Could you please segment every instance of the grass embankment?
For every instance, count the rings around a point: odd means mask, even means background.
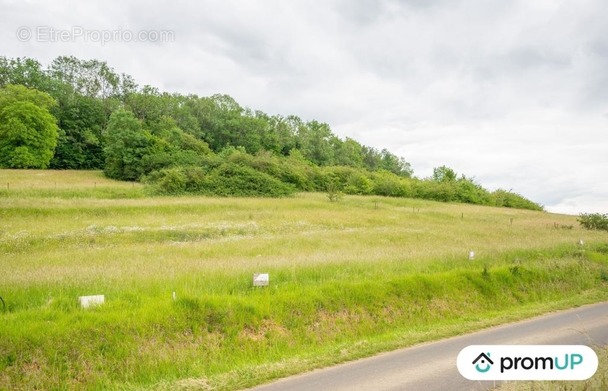
[[[0,171],[0,181],[12,184],[0,193],[0,294],[8,305],[0,314],[0,389],[156,388],[160,389],[201,388],[235,389],[280,376],[426,340],[452,335],[558,308],[608,299],[608,234],[579,230],[574,216],[402,199],[351,196],[338,203],[329,203],[323,194],[308,194],[285,199],[249,199],[178,197],[145,198],[140,187],[107,181],[94,172],[38,172]],[[106,294],[106,305],[85,311],[77,306],[78,295]],[[252,273],[270,272],[271,287],[252,289]],[[61,185],[64,175],[75,176],[74,185]],[[474,261],[467,260],[470,249],[477,253]],[[583,238],[585,247],[576,245]]]

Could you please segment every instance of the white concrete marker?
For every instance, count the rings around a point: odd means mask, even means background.
[[[253,285],[254,287],[263,286],[268,286],[269,284],[269,274],[267,273],[255,273],[253,276]]]
[[[105,301],[105,295],[93,295],[91,296],[80,296],[79,298],[79,302],[82,308],[89,308],[93,306],[97,306],[103,304]]]

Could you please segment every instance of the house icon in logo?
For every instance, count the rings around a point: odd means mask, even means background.
[[[482,353],[471,363],[476,366],[475,367],[478,372],[483,373],[488,372],[493,364],[494,364],[490,357],[490,353],[488,351],[487,355],[486,353]],[[480,365],[483,365],[484,367],[480,367]]]

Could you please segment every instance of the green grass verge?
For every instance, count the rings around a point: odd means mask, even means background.
[[[0,198],[0,263],[3,267],[0,292],[8,307],[0,311],[0,389],[238,389],[282,376],[420,342],[455,335],[557,309],[608,299],[608,237],[605,233],[558,227],[575,225],[575,217],[543,213],[400,199],[349,197],[338,203],[329,203],[323,194],[300,195],[287,199],[224,199],[185,197],[114,197],[115,192],[140,190],[107,181],[108,195],[87,197],[76,184],[97,182],[99,172],[69,172],[74,183],[62,188],[61,171],[44,178],[45,185],[20,172],[0,172],[0,176],[22,175],[22,189],[16,184]],[[107,303],[87,311],[78,307],[78,295],[105,294]],[[271,284],[267,289],[250,286],[253,272],[270,272]],[[470,250],[476,250],[476,260],[466,259]]]

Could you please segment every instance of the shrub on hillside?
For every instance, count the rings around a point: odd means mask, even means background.
[[[280,167],[280,174],[278,178],[284,182],[294,185],[298,190],[305,191],[315,191],[316,190],[314,179],[320,169],[319,168],[304,160],[300,160],[290,156],[286,158],[283,158]]]
[[[285,183],[265,173],[261,172],[249,167],[231,163],[224,163],[208,175],[204,182],[203,192],[211,195],[230,196],[256,196],[281,197],[291,195],[295,192],[295,187]]]
[[[203,168],[195,166],[188,166],[184,167],[175,167],[167,168],[155,171],[143,178],[143,182],[148,185],[151,193],[159,195],[178,195],[187,193],[194,194],[200,194],[205,192],[205,180],[208,172]]]
[[[264,173],[285,183],[292,185],[297,189],[303,191],[308,191],[323,190],[324,184],[320,187],[315,184],[315,178],[317,167],[303,157],[299,151],[293,150],[288,157],[279,156],[267,151],[262,150],[254,155],[249,154],[242,148],[236,147],[228,147],[223,150],[217,155],[220,161],[224,161],[238,165],[252,168],[257,171]]]
[[[175,167],[177,168],[171,168],[155,171],[145,178],[145,182],[152,185],[152,192],[156,194],[171,195],[176,195],[184,193],[186,190],[187,177],[184,172],[183,168]]]
[[[358,170],[349,175],[347,183],[343,191],[348,194],[367,195],[372,194],[373,190],[373,182],[362,170]]]
[[[427,179],[416,181],[414,188],[415,190],[414,197],[431,200],[445,202],[452,202],[457,200],[457,181],[447,181],[439,182]]]
[[[456,181],[456,198],[458,202],[474,204],[487,205],[490,201],[490,195],[488,191],[478,184],[471,180],[463,177]]]
[[[585,228],[589,230],[604,230],[608,231],[608,214],[592,213],[588,214],[580,214],[578,219],[577,219],[580,224]]]
[[[542,211],[544,210],[542,206],[531,201],[516,193],[514,193],[500,189],[499,189],[491,193],[490,200],[490,204],[501,207],[507,207],[512,208],[533,210],[538,211]]]
[[[348,182],[350,177],[356,172],[355,168],[344,166],[329,166],[322,169],[328,183],[330,182],[340,191],[344,190]]]
[[[208,171],[201,167],[173,167],[155,171],[147,176],[144,181],[149,185],[153,194],[176,195],[187,193],[226,196],[245,196],[278,197],[291,195],[295,192],[295,188],[269,175],[249,167],[232,163],[225,163]]]
[[[375,195],[395,197],[406,197],[411,195],[405,179],[402,178],[391,172],[380,170],[372,176],[373,187],[372,192]]]

